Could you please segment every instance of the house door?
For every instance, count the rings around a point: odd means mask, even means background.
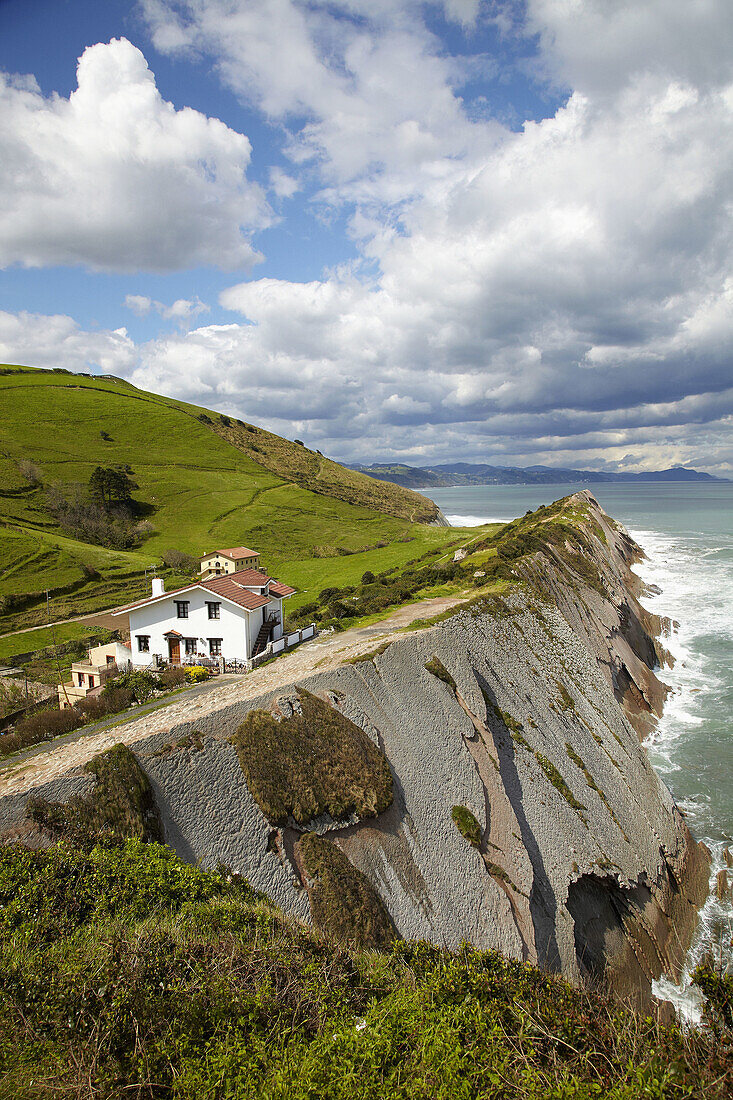
[[[180,639],[176,638],[168,638],[169,658],[170,663],[176,665],[180,664]]]

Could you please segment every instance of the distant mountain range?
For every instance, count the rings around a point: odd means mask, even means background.
[[[494,466],[486,464],[455,463],[421,467],[414,467],[397,463],[376,463],[369,465],[356,464],[350,468],[379,479],[414,489],[475,484],[532,484],[662,482],[726,482],[730,480],[679,466],[664,470],[641,473],[617,473],[536,465],[524,468]]]

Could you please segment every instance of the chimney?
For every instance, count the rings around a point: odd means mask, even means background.
[[[164,578],[152,577],[152,597],[162,596],[165,592]]]

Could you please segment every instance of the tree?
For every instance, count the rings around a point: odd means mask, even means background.
[[[114,507],[130,503],[132,490],[139,488],[129,477],[123,468],[118,467],[106,468],[97,466],[89,479],[90,492],[93,500],[108,511]]]

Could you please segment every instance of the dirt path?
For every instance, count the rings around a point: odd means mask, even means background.
[[[300,680],[315,671],[325,671],[363,653],[371,651],[419,618],[431,618],[467,599],[455,596],[434,598],[400,608],[380,622],[347,630],[342,633],[322,635],[275,660],[241,677],[229,677],[208,687],[207,691],[173,697],[169,703],[147,713],[132,715],[111,728],[82,730],[70,738],[59,739],[32,751],[29,755],[0,762],[0,796],[20,792],[55,778],[84,763],[92,756],[120,742],[130,744],[156,733],[168,732],[173,727],[240,701],[276,690],[280,685]]]

